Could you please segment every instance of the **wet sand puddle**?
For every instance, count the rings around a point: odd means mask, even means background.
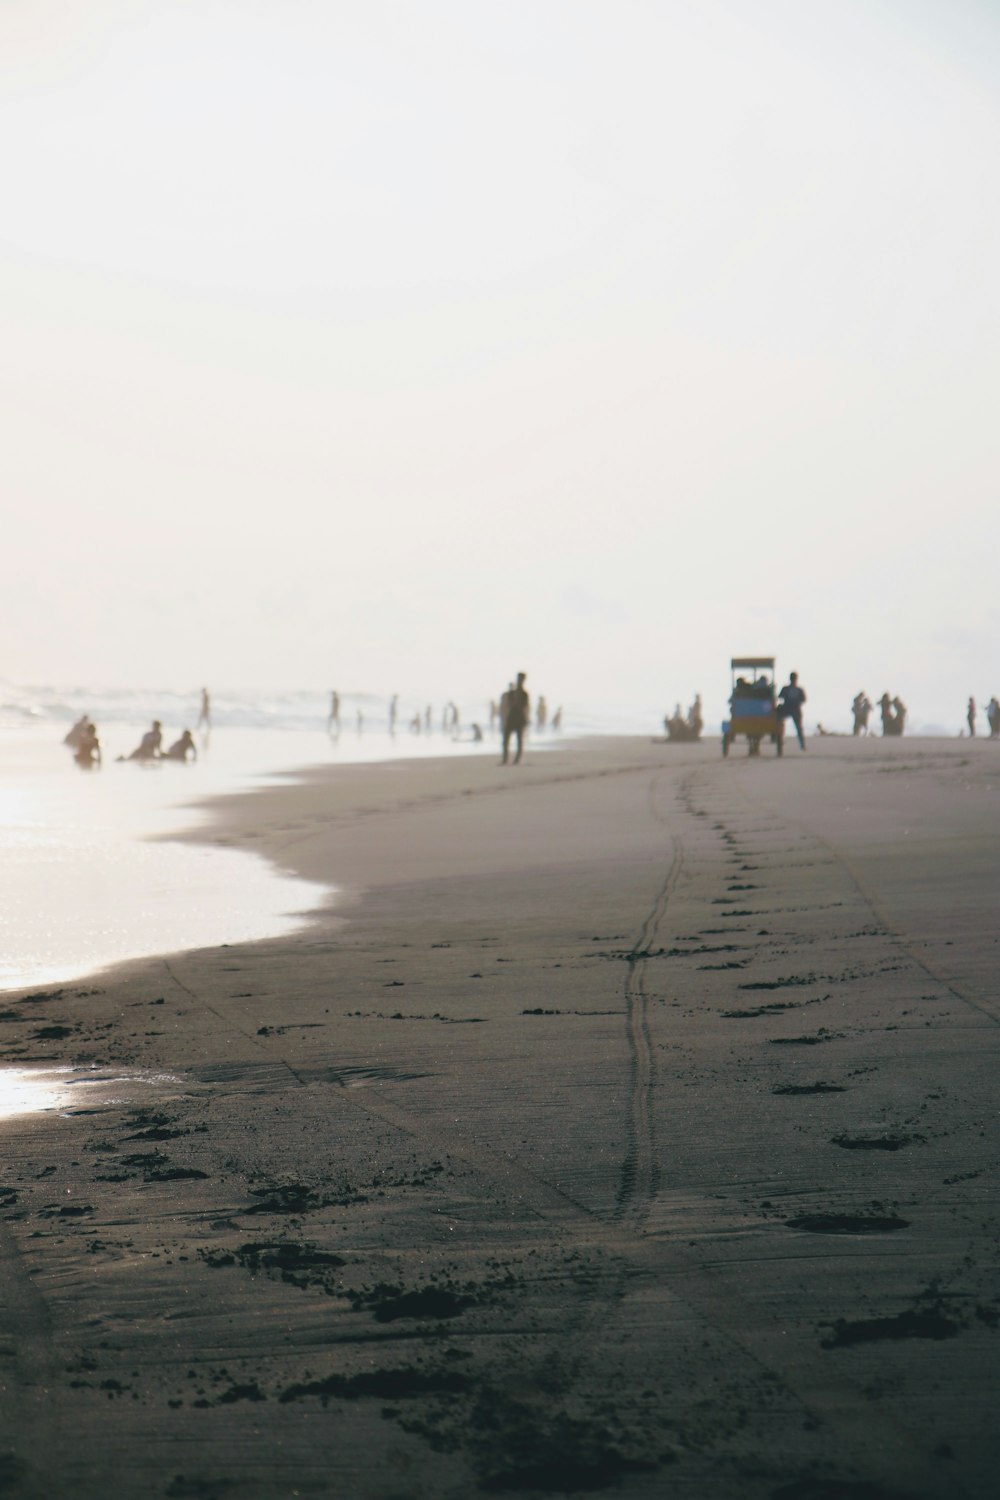
[[[180,1080],[169,1074],[114,1071],[67,1066],[8,1067],[0,1069],[0,1120],[36,1113],[58,1113],[70,1116],[98,1113],[105,1109],[134,1103],[153,1094],[176,1088]]]

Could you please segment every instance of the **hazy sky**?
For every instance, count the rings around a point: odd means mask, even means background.
[[[24,683],[328,688],[474,696],[497,690],[518,667],[555,700],[607,698],[662,709],[698,690],[721,709],[731,653],[766,652],[801,670],[818,711],[843,716],[855,690],[901,692],[917,720],[960,718],[966,696],[1000,694],[997,476],[1000,441],[1000,7],[988,0],[8,0],[0,6],[0,288],[3,322],[1,467],[5,511],[0,676]]]

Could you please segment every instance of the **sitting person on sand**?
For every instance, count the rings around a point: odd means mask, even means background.
[[[187,763],[189,752],[193,761],[197,759],[197,749],[191,731],[185,728],[182,734],[167,751],[163,753],[162,759]]]

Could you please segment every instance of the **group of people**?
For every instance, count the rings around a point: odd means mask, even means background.
[[[994,695],[990,700],[986,710],[986,715],[989,728],[989,738],[994,739],[1000,738],[1000,701]],[[968,702],[966,718],[970,737],[975,737],[976,730],[977,707],[975,698],[970,696]]]
[[[891,697],[888,692],[884,692],[879,700],[879,706],[883,736],[901,736],[904,732],[908,709],[899,696]],[[864,691],[858,693],[852,701],[853,736],[866,736],[870,733],[869,722],[874,705]]]
[[[150,729],[143,734],[139,744],[129,755],[121,755],[116,758],[119,762],[132,761],[142,762],[167,761],[186,763],[188,759],[197,760],[197,747],[190,729],[184,729],[178,739],[167,749],[163,748],[162,722],[154,719]],[[86,713],[72,727],[64,738],[64,743],[72,749],[74,759],[81,769],[91,770],[103,764],[101,746],[96,727]]]
[[[682,714],[680,702],[676,704],[673,714],[664,717],[664,725],[668,739],[691,742],[700,739],[704,726],[701,694],[696,694],[694,701],[690,707],[686,717]]]
[[[118,761],[134,761],[145,762],[162,760],[186,763],[189,757],[192,761],[197,760],[197,748],[191,731],[185,727],[178,739],[166,750],[162,749],[163,739],[161,720],[154,720],[151,727],[142,737],[138,746],[127,756],[118,756]]]
[[[517,692],[517,683],[511,682],[503,694],[489,702],[489,729],[504,736],[506,724],[510,726],[507,735],[508,757],[510,739],[520,729],[521,737],[532,725],[539,731],[550,729],[557,731],[562,728],[563,710],[560,705],[550,717],[546,697],[539,695],[533,716],[530,707],[523,710],[517,701],[511,714],[511,695]],[[403,722],[411,734],[431,734],[435,728],[435,713],[433,705],[415,709],[407,720],[401,721],[400,694],[393,694],[387,702],[387,725],[389,734],[394,737]],[[460,710],[456,702],[449,700],[444,706],[440,718],[440,731],[454,740],[462,739],[481,744],[485,738],[483,726],[473,720],[463,727]],[[334,738],[339,737],[342,727],[342,706],[340,693],[334,689],[330,695],[326,724],[327,731]],[[359,706],[356,711],[356,728],[360,734],[366,726],[364,712]],[[524,723],[518,726],[516,721],[524,713]],[[523,686],[524,674],[520,674]]]

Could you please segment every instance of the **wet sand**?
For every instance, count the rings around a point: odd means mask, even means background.
[[[995,1492],[1000,1296],[998,1291],[996,894],[1000,872],[1000,746],[982,742],[833,740],[776,758],[721,760],[716,742],[683,748],[622,739],[571,746],[503,771],[485,759],[331,768],[252,796],[226,799],[202,840],[263,851],[285,869],[339,889],[304,933],[139,963],[57,991],[4,997],[1,1035],[9,1064],[71,1063],[130,1080],[89,1090],[70,1111],[4,1119],[0,1264],[1,1491],[19,1496],[370,1497],[374,1500],[579,1492],[789,1500],[987,1497]]]

